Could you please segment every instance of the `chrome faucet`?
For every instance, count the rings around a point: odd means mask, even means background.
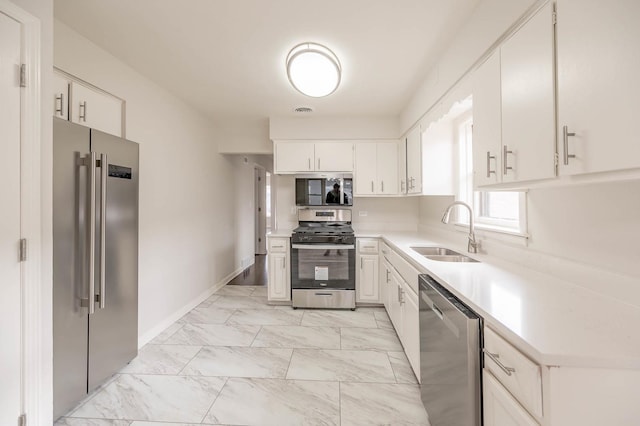
[[[453,207],[457,205],[463,206],[467,208],[469,212],[470,220],[468,242],[468,252],[473,253],[478,253],[479,243],[475,238],[474,221],[474,217],[472,209],[469,205],[463,202],[459,201],[455,201],[447,207],[441,220],[446,225],[449,221],[450,213]]]

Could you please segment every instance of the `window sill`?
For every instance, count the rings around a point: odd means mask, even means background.
[[[527,233],[524,233],[518,230],[480,223],[475,223],[474,225],[476,231],[481,231],[495,233],[504,234],[525,239],[527,239],[531,236]],[[464,223],[458,222],[453,225],[462,230],[464,228],[464,232],[468,233],[469,227],[469,223]]]

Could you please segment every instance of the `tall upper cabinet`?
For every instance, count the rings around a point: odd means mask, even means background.
[[[640,85],[637,80],[640,69],[640,26],[637,21],[640,16],[640,0],[618,0],[609,2],[598,0],[557,0],[557,13],[558,133],[560,162],[559,174],[566,175],[627,169],[640,167],[640,145],[635,126],[640,114]]]
[[[473,79],[473,112],[474,118],[473,139],[474,185],[480,186],[529,181],[554,177],[556,152],[553,5],[549,2],[540,9],[494,52],[475,72]]]
[[[422,145],[421,130],[419,125],[417,125],[409,131],[406,138],[406,153],[407,193],[409,194],[422,194]]]
[[[54,72],[54,97],[54,116],[63,119],[121,137],[125,136],[123,131],[124,101],[108,93],[59,72]]]

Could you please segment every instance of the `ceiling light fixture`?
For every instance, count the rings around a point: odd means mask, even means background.
[[[339,86],[341,79],[341,66],[337,57],[331,50],[324,46],[316,43],[307,42],[296,45],[287,56],[286,63],[287,73],[289,80],[295,89],[304,94],[311,97],[324,97],[334,92]]]

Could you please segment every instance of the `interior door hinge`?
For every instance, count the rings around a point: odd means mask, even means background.
[[[27,87],[27,83],[26,64],[21,64],[20,67],[20,87]]]
[[[556,25],[557,23],[557,12],[553,11],[555,12],[552,12],[552,25]]]
[[[24,237],[20,240],[19,253],[19,258],[20,262],[23,262],[27,260],[27,241]]]
[[[27,426],[26,414],[23,414],[19,416],[18,421],[18,426]]]

